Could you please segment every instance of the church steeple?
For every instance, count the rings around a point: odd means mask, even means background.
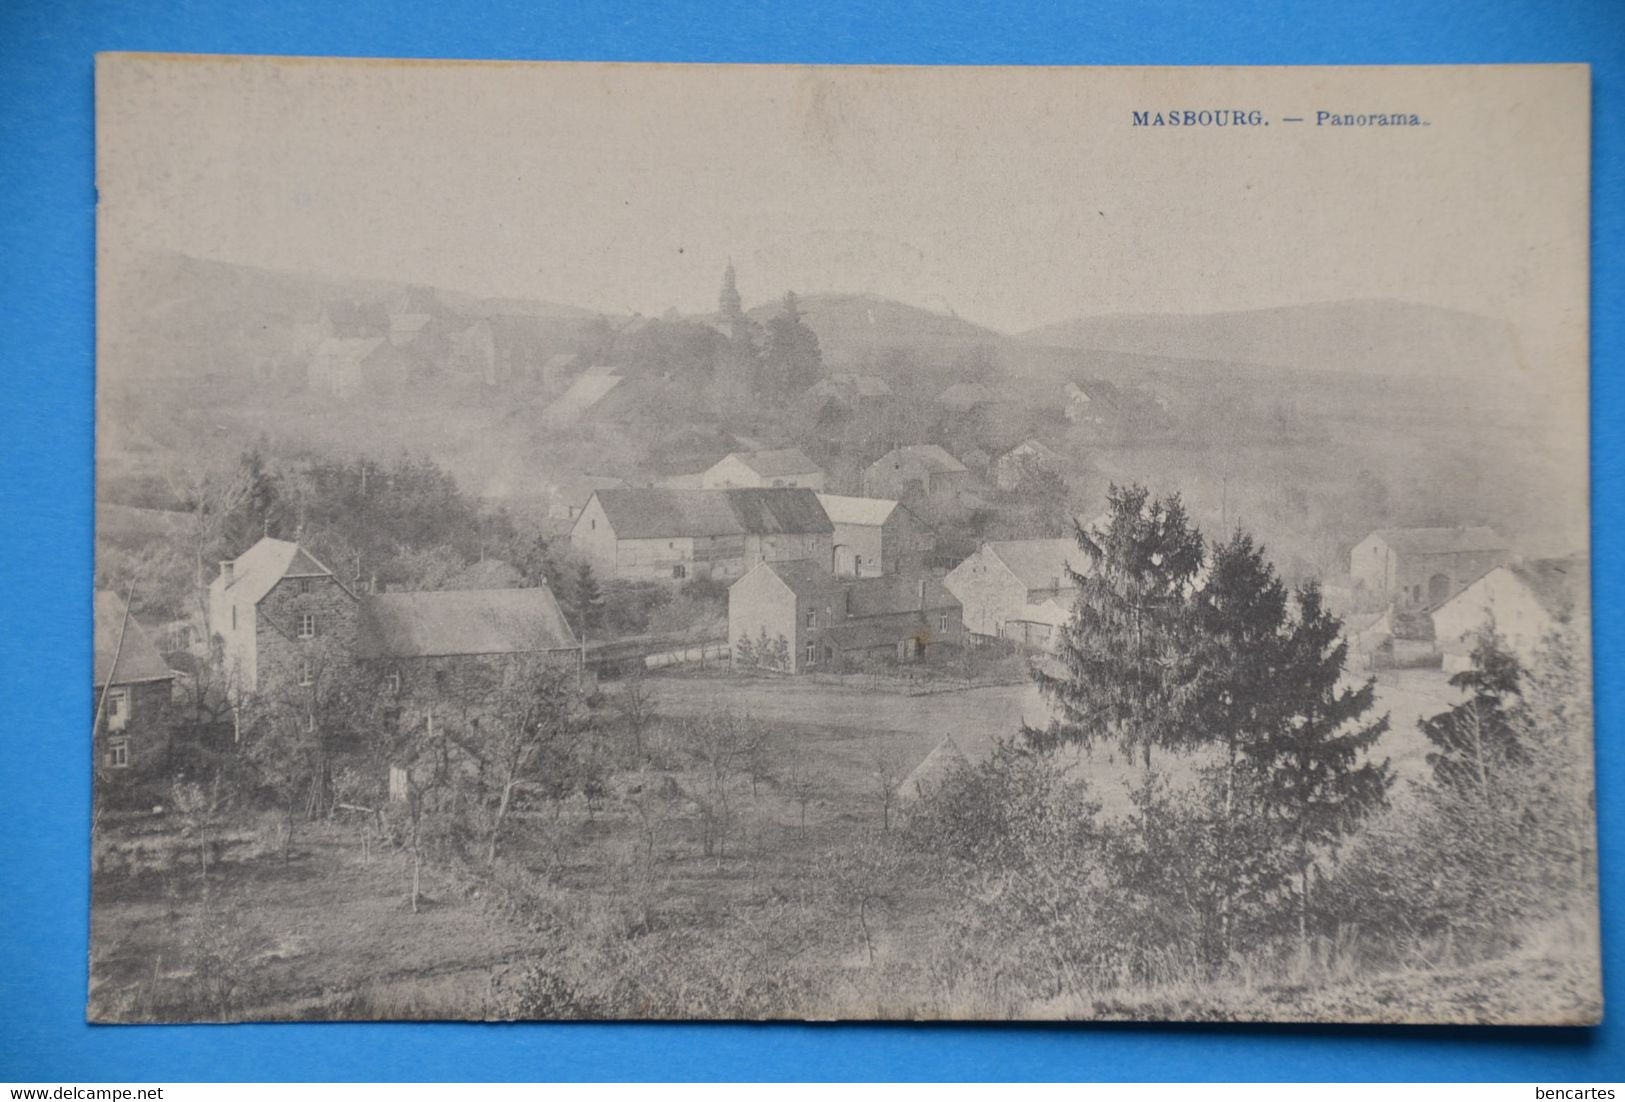
[[[735,270],[730,257],[724,273],[721,291],[719,297],[719,309],[724,321],[732,322],[742,315],[742,300],[737,288]]]

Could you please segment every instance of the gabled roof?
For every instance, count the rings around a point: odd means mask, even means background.
[[[781,449],[731,453],[727,458],[736,459],[763,478],[807,473],[821,473],[821,469],[798,448]]]
[[[93,677],[97,687],[110,683],[115,685],[169,679],[174,675],[141,624],[131,615],[126,623],[126,603],[115,593],[108,590],[96,590],[93,603]],[[114,666],[115,651],[117,655],[116,670]],[[121,629],[124,638],[120,646]]]
[[[892,450],[871,465],[871,469],[889,464],[899,466],[906,460],[928,468],[933,473],[962,472],[968,470],[965,466],[939,445],[932,444],[902,446]]]
[[[1029,589],[1067,588],[1070,584],[1064,567],[1070,562],[1081,574],[1088,571],[1088,557],[1073,538],[1053,538],[1004,541],[990,541],[983,546],[996,557]]]
[[[732,535],[833,532],[833,526],[812,490],[805,488],[756,488],[721,490],[680,489],[667,487],[615,487],[594,492],[617,538],[699,537]]]
[[[888,382],[879,376],[850,373],[838,373],[829,377],[829,381],[860,398],[875,398],[891,396],[893,392]]]
[[[746,532],[753,534],[813,534],[833,532],[833,525],[818,501],[816,493],[808,488],[775,488],[734,489],[722,491]]]
[[[1028,438],[1010,448],[1000,457],[1001,459],[1016,458],[1022,453],[1041,456],[1047,460],[1060,461],[1065,458],[1054,449],[1040,441],[1032,438]]]
[[[1096,378],[1080,378],[1069,382],[1069,395],[1073,396],[1080,395],[1092,405],[1109,409],[1116,409],[1122,404],[1122,393],[1113,382]]]
[[[1507,567],[1520,581],[1524,583],[1546,611],[1555,617],[1565,616],[1579,608],[1583,611],[1589,589],[1589,558],[1579,555],[1565,557],[1528,560]]]
[[[1366,538],[1379,538],[1396,552],[1420,554],[1440,554],[1479,551],[1506,551],[1510,545],[1493,528],[1478,526],[1474,527],[1430,527],[1377,529]]]
[[[833,524],[880,526],[888,520],[899,506],[896,500],[818,493],[817,499]]]
[[[848,593],[847,614],[852,619],[895,615],[906,612],[933,611],[960,607],[960,601],[945,589],[940,578],[923,575],[912,576],[898,574],[867,578],[841,579],[840,585]],[[924,590],[922,604],[921,586]]]
[[[358,627],[357,651],[361,658],[407,658],[460,655],[523,654],[576,648],[577,641],[549,588],[543,587],[517,589],[408,592],[368,595],[362,599]]]
[[[229,580],[224,571],[213,583],[230,592],[233,597],[249,604],[254,604],[264,597],[279,580],[287,575],[290,567],[302,551],[296,542],[264,537],[232,561]]]
[[[603,399],[622,382],[622,376],[610,373],[608,369],[590,368],[575,378],[563,394],[546,408],[543,413],[544,420],[553,425],[561,425],[579,416]]]
[[[761,563],[758,568],[770,571],[795,593],[802,596],[821,596],[834,592],[837,587],[837,580],[821,565],[809,559]]]

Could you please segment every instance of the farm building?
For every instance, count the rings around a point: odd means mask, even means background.
[[[1000,455],[991,466],[990,475],[994,483],[1001,489],[1009,490],[1018,486],[1029,471],[1040,470],[1058,473],[1065,465],[1065,457],[1036,439],[1027,439]]]
[[[938,397],[938,403],[951,411],[958,413],[965,413],[979,407],[995,405],[1002,401],[1000,394],[985,385],[976,383],[956,383],[945,389]]]
[[[706,470],[701,477],[701,488],[709,489],[784,487],[802,487],[822,492],[825,485],[825,473],[798,448],[731,453]]]
[[[834,528],[811,488],[702,490],[655,487],[624,487],[595,491],[570,531],[571,543],[601,577],[680,580],[697,577],[737,579],[756,563],[808,559],[827,565],[832,562]]]
[[[99,719],[94,732],[94,760],[99,772],[107,777],[139,775],[164,760],[176,716],[173,699],[175,673],[166,664],[144,627],[128,611],[125,602],[112,591],[97,590],[93,599],[93,691]]]
[[[297,542],[266,537],[236,559],[224,562],[209,591],[212,630],[221,637],[230,693],[235,702],[257,693],[310,683],[315,665],[331,661],[383,664],[435,659],[439,669],[458,662],[488,663],[521,654],[553,652],[572,662],[580,647],[547,587],[388,594],[361,593],[347,586]]]
[[[818,498],[833,526],[833,571],[836,575],[868,577],[888,574],[920,572],[932,541],[929,529],[913,512],[894,500],[819,493]]]
[[[1589,616],[1589,560],[1582,556],[1533,560],[1494,567],[1431,611],[1435,636],[1443,656],[1444,668],[1453,672],[1467,668],[1477,636],[1485,629],[1492,629],[1516,656],[1526,663],[1534,659],[1545,639],[1562,626],[1584,622]]]
[[[568,427],[576,422],[620,385],[624,378],[607,367],[592,367],[575,377],[561,395],[542,411],[542,419],[547,426],[554,428]]]
[[[307,371],[307,385],[310,390],[335,397],[345,397],[362,390],[386,385],[406,372],[407,360],[403,353],[384,336],[367,337],[327,337],[315,346]]]
[[[1072,538],[989,541],[947,574],[943,584],[962,604],[966,629],[974,635],[1014,640],[1032,648],[1051,647],[1061,626],[1069,619],[1077,590],[1066,572],[1068,564],[1081,573],[1089,569],[1084,554]]]
[[[838,373],[828,376],[808,389],[807,394],[812,399],[832,403],[853,411],[882,404],[893,396],[893,392],[886,380],[878,376],[849,373]]]
[[[1350,557],[1350,573],[1361,596],[1368,602],[1394,605],[1402,612],[1435,608],[1460,591],[1469,582],[1511,559],[1510,547],[1498,533],[1487,527],[1384,528],[1373,532],[1354,547]]]
[[[736,661],[797,673],[854,662],[911,662],[928,656],[934,648],[961,643],[963,634],[959,602],[932,577],[897,575],[869,578],[838,578],[816,561],[762,562],[729,587],[729,639]]]
[[[897,446],[866,468],[862,479],[864,496],[905,500],[922,497],[934,501],[952,501],[969,486],[971,476],[966,466],[938,444]]]

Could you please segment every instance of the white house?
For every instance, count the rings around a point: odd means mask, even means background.
[[[1479,632],[1492,628],[1514,654],[1527,663],[1532,660],[1550,634],[1564,624],[1574,624],[1589,618],[1589,559],[1581,556],[1526,561],[1492,568],[1432,611],[1435,638],[1443,655],[1445,670],[1456,671],[1467,668]]]
[[[800,487],[822,492],[825,486],[825,473],[798,448],[731,453],[701,474],[700,487],[706,489]]]
[[[989,541],[947,574],[943,585],[961,602],[966,631],[985,637],[1011,639],[1028,646],[1046,649],[1053,645],[1061,625],[1067,622],[1076,598],[1076,587],[1066,571],[1069,564],[1080,574],[1088,571],[1087,558],[1072,538]]]

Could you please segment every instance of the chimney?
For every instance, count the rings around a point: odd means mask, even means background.
[[[220,565],[220,571],[225,585],[229,585],[233,583],[234,579],[234,560],[221,560]]]

